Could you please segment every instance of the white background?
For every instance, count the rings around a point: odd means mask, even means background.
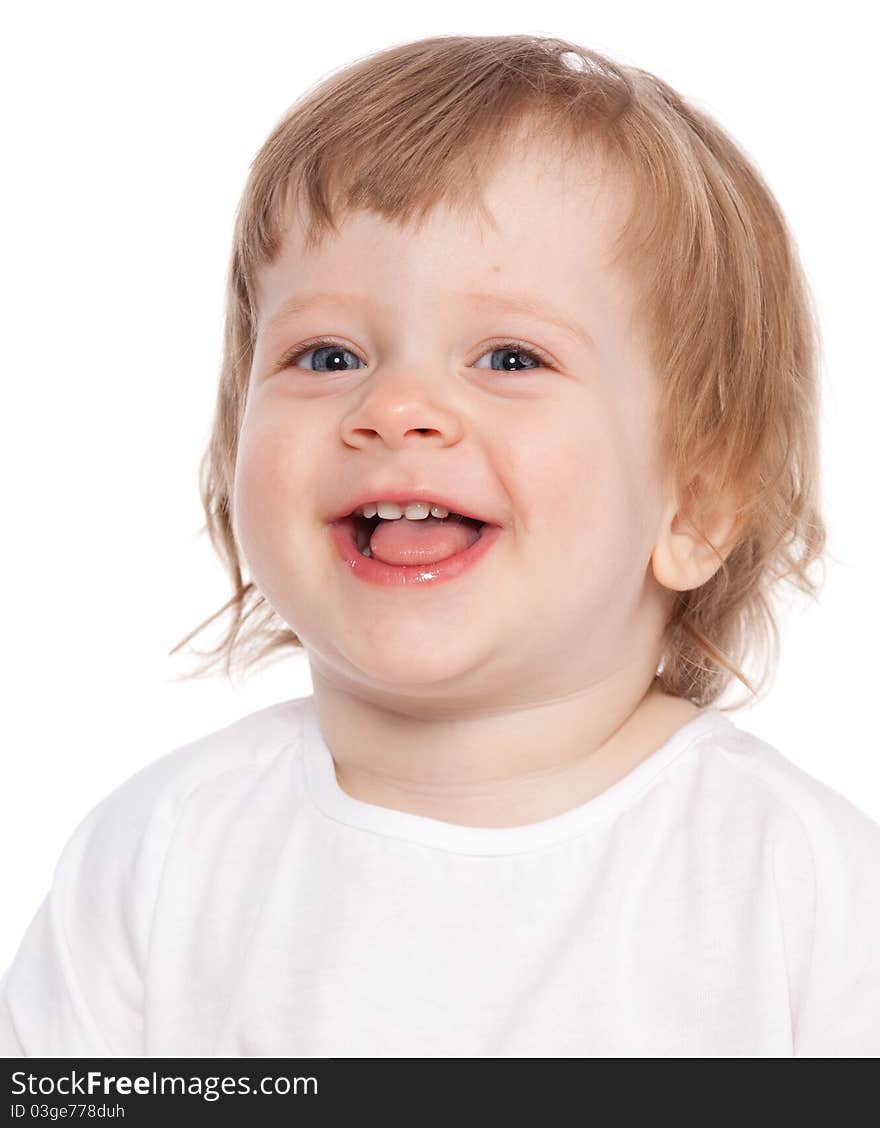
[[[430,5],[249,3],[245,4],[20,4],[5,20],[0,71],[4,112],[2,325],[4,574],[3,719],[0,843],[3,870],[0,969],[9,963],[50,882],[56,858],[78,822],[109,791],[156,757],[262,706],[311,691],[306,660],[293,656],[235,688],[222,678],[174,684],[188,663],[166,653],[229,597],[226,578],[201,529],[196,466],[208,437],[220,357],[224,283],[235,207],[256,149],[292,101],[330,71],[394,43],[431,35],[537,33],[567,38],[658,74],[726,126],[758,164],[789,218],[817,298],[825,341],[824,491],[832,557],[819,606],[795,600],[782,628],[782,661],[768,700],[731,716],[880,820],[880,760],[874,714],[876,688],[878,443],[876,117],[875,59],[864,5],[739,4],[716,9],[701,3],[521,3],[511,0]]]

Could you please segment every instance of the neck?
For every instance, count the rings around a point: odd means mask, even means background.
[[[651,754],[700,711],[693,703],[661,693],[653,680],[632,687],[623,676],[558,699],[529,701],[501,709],[470,711],[424,709],[409,702],[378,700],[340,685],[312,665],[312,681],[319,726],[333,757],[338,785],[351,797],[372,804],[466,826],[505,827],[541,821],[581,805],[602,792]]]

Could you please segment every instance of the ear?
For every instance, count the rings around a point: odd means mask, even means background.
[[[736,545],[740,529],[736,512],[736,499],[730,494],[726,495],[709,510],[702,502],[707,490],[699,476],[693,483],[684,502],[675,494],[666,509],[651,560],[655,578],[666,588],[677,591],[696,589],[709,580]]]

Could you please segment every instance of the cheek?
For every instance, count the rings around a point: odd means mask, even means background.
[[[629,449],[626,438],[605,416],[600,424],[595,413],[589,421],[555,426],[551,437],[534,437],[519,449],[511,463],[512,489],[517,493],[525,551],[535,551],[538,560],[597,583],[610,582],[625,560],[639,561],[643,553],[645,517],[643,510],[651,502],[644,480],[640,493],[641,463],[637,453]]]
[[[505,449],[501,473],[508,482],[514,507],[528,527],[547,531],[554,528],[559,535],[598,525],[603,525],[618,512],[624,491],[623,475],[624,463],[612,426],[596,409],[586,412],[580,410],[556,411],[552,417],[518,432],[516,441]]]
[[[571,463],[579,468],[572,473],[572,496],[580,518],[571,525],[571,538],[576,556],[575,565],[586,574],[604,575],[609,588],[629,587],[642,582],[653,547],[653,533],[656,522],[656,487],[649,449],[638,449],[630,442],[628,434],[609,431],[596,440],[587,455]]]
[[[304,468],[314,464],[290,430],[281,426],[257,423],[245,426],[240,438],[232,498],[234,528],[240,546],[249,559],[275,547],[283,538],[288,538],[298,516],[310,499],[314,505],[314,490],[306,475]]]
[[[610,564],[618,565],[631,539],[634,514],[630,505],[624,478],[625,474],[619,455],[598,443],[587,453],[581,451],[578,459],[570,463],[569,488],[566,492],[566,505],[563,532],[572,552],[575,564],[583,569],[585,574],[591,571],[596,574]]]

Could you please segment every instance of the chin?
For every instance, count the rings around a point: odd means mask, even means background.
[[[392,691],[421,688],[427,689],[466,681],[479,676],[484,664],[483,659],[471,651],[465,654],[459,646],[437,647],[424,634],[414,642],[384,640],[376,644],[363,638],[349,640],[350,644],[339,649],[340,654],[349,665],[356,669],[360,678]]]

